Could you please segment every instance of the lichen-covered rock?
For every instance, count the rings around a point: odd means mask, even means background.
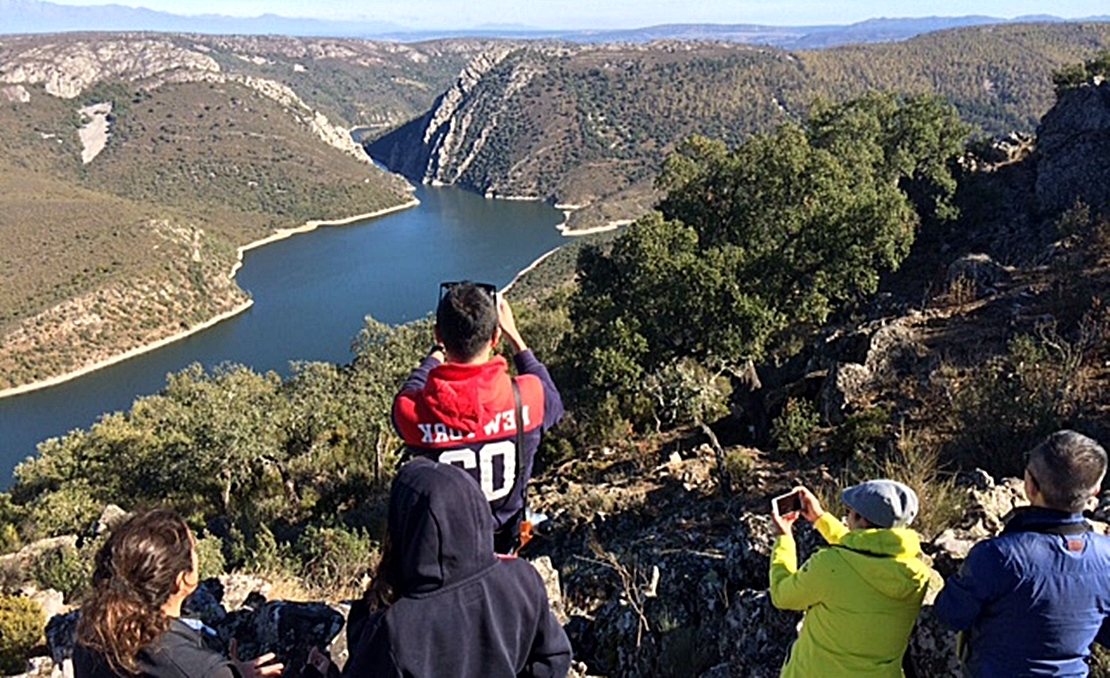
[[[98,536],[107,534],[126,519],[131,516],[131,514],[115,504],[109,504],[104,507],[95,526],[95,534]]]
[[[548,597],[552,610],[560,624],[564,625],[569,621],[563,605],[562,594],[558,570],[553,565],[549,556],[542,556],[528,562],[537,570],[544,582]]]
[[[835,364],[823,383],[818,396],[818,412],[823,420],[831,425],[838,425],[844,422],[847,414],[857,405],[868,391],[873,378],[871,371],[864,365],[855,363]]]
[[[65,604],[63,593],[53,589],[46,589],[44,590],[24,591],[24,596],[37,603],[42,610],[45,619],[50,619],[57,614],[61,614],[68,610]]]
[[[972,253],[959,258],[948,266],[946,278],[949,288],[958,281],[963,280],[973,284],[976,299],[995,293],[1000,285],[1009,282],[1012,276],[1008,269],[994,261],[989,255],[980,253]]]
[[[52,616],[45,627],[45,634],[48,652],[56,666],[62,666],[66,660],[71,659],[76,641],[76,634],[77,624],[80,617],[79,609],[64,614]]]
[[[778,676],[788,654],[790,646],[796,638],[801,614],[781,611],[772,606],[769,592],[765,590],[745,590],[736,593],[728,612],[719,645],[722,656],[727,657],[728,673],[718,672],[722,677],[774,678]]]
[[[896,319],[877,322],[861,329],[858,334],[864,337],[862,362],[853,362],[851,354],[859,351],[861,340],[832,342],[827,342],[827,349],[843,348],[849,350],[847,354],[839,352],[832,356],[829,369],[818,396],[818,410],[823,420],[832,425],[843,423],[847,414],[867,404],[867,398],[880,386],[908,378],[925,379],[939,365],[939,360],[920,342],[915,324],[920,317],[917,313]]]
[[[1048,215],[1057,214],[1072,207],[1080,200],[1095,210],[1110,211],[1110,82],[1103,82],[1097,85],[1091,84],[1064,91],[1056,104],[1044,117],[1037,131],[1037,163],[1036,196],[1041,211]]]

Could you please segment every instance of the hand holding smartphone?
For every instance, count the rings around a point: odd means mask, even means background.
[[[800,493],[796,490],[789,493],[777,496],[772,501],[772,508],[773,512],[776,517],[781,517],[794,512],[800,512],[803,507]]]

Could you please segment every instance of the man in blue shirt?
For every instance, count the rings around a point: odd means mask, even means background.
[[[1107,454],[1096,441],[1067,429],[1053,434],[1026,455],[1025,491],[1032,506],[1015,509],[1000,536],[975,545],[957,575],[950,578],[934,604],[939,621],[965,633],[962,651],[965,673],[974,678],[1020,678],[1030,676],[1087,676],[1090,647],[1095,640],[1104,645],[1110,640],[1110,624],[1103,625],[1110,614],[1110,538],[1094,534],[1082,514],[1099,492],[1107,467]]]

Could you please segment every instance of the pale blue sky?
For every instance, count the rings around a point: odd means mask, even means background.
[[[522,24],[545,28],[603,29],[640,27],[664,23],[752,23],[786,25],[845,24],[875,17],[906,17],[984,15],[1005,18],[1033,14],[1050,14],[1067,18],[1110,14],[1108,0],[1088,0],[1048,2],[1041,0],[982,0],[976,3],[952,0],[906,0],[896,3],[867,0],[703,0],[696,2],[665,0],[355,0],[321,2],[285,0],[118,0],[111,3],[183,14],[218,14],[247,17],[269,13],[292,17],[308,17],[324,19],[359,19],[394,22],[414,28],[469,28],[484,24]],[[107,5],[113,0],[53,0],[60,5]]]

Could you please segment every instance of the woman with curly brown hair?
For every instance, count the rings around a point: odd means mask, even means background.
[[[193,536],[184,521],[172,511],[160,509],[132,516],[116,528],[96,556],[93,577],[93,592],[82,607],[74,663],[76,678],[106,678],[142,675],[160,678],[261,678],[280,675],[282,664],[272,663],[275,655],[269,654],[252,661],[229,660],[220,653],[206,646],[200,631],[180,620],[182,602],[196,589],[199,582],[197,555]]]

